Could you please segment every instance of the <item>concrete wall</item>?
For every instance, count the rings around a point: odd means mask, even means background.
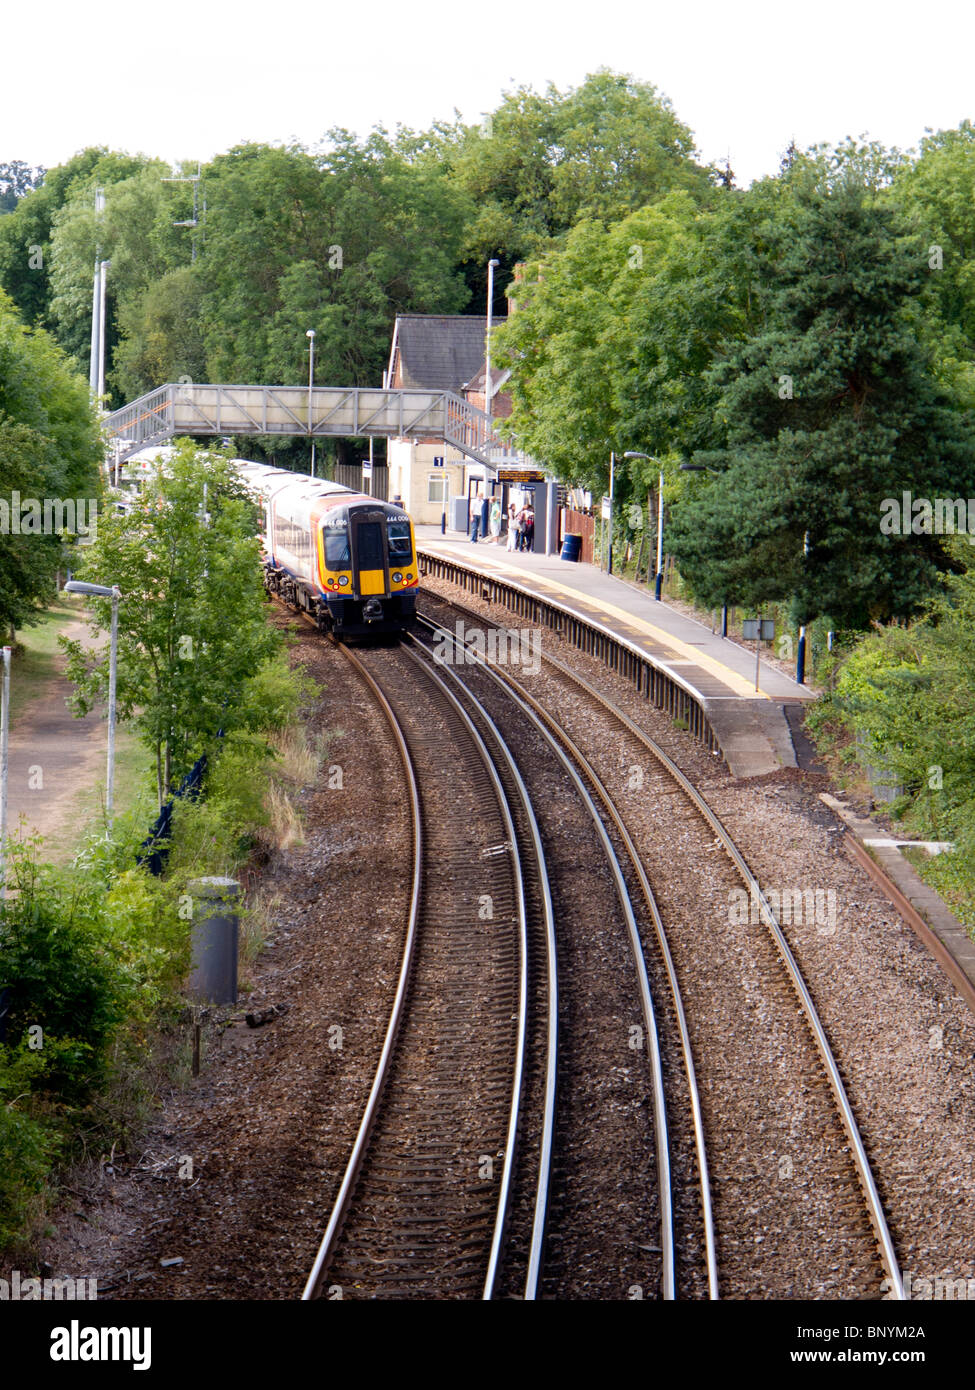
[[[427,441],[417,442],[401,439],[389,439],[387,447],[388,473],[388,498],[400,495],[415,524],[439,524],[443,508],[442,502],[428,500],[429,479],[447,475],[450,498],[466,493],[465,473],[462,454],[440,441]],[[434,468],[433,457],[444,457],[446,461],[444,468]]]

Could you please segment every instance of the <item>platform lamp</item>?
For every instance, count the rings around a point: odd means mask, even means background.
[[[658,462],[659,469],[658,498],[657,555],[656,560],[655,597],[656,601],[661,601],[662,595],[663,569],[663,525],[664,507],[663,500],[664,474],[662,466],[655,457],[642,452],[634,451],[628,451],[622,456],[627,459],[641,458],[651,462]]]
[[[106,810],[109,829],[112,821],[115,749],[117,661],[118,637],[118,609],[120,590],[117,585],[111,587],[72,580],[64,585],[65,592],[112,598],[111,638],[109,688],[107,775],[106,794]]]
[[[500,264],[499,259],[493,258],[488,261],[486,344],[485,380],[485,410],[488,417],[487,432],[487,444],[488,458],[490,458],[490,450],[492,427],[491,355],[491,340],[494,290],[494,271]]]
[[[309,377],[307,411],[308,432],[311,438],[311,453],[310,476],[315,477],[315,444],[312,426],[313,379],[314,371],[314,343],[316,334],[314,329],[306,330],[306,336],[309,340]]]
[[[704,472],[709,471],[705,465],[684,463],[680,465],[680,472]],[[726,603],[722,607],[722,627],[721,634],[722,638],[727,638],[728,607]]]

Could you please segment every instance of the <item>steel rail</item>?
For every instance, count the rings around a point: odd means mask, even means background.
[[[303,1301],[316,1297],[334,1250],[368,1144],[402,1016],[415,944],[419,911],[422,856],[422,829],[418,788],[410,754],[399,722],[383,691],[361,661],[345,646],[334,642],[370,688],[391,725],[406,772],[411,799],[415,853],[409,926],[397,991],[373,1085],[333,1211],[302,1296]],[[523,878],[515,828],[506,796],[491,757],[470,717],[441,680],[413,652],[406,652],[430,680],[435,682],[456,712],[477,747],[494,788],[510,842],[518,905],[519,931],[519,999],[515,1062],[504,1164],[482,1298],[489,1301],[496,1281],[510,1196],[523,1079],[527,1015],[527,924]]]
[[[732,861],[749,890],[759,902],[763,917],[806,1018],[851,1146],[854,1162],[887,1276],[889,1298],[895,1301],[906,1301],[899,1263],[869,1160],[839,1069],[817,1010],[786,938],[754,875],[721,821],[683,772],[662,748],[623,711],[588,682],[557,658],[544,653],[546,661],[601,705],[637,738],[672,776],[713,831]],[[483,616],[451,600],[441,600],[483,621]]]
[[[721,842],[749,890],[758,900],[767,926],[797,995],[825,1069],[852,1151],[855,1165],[888,1279],[888,1296],[895,1301],[906,1300],[899,1263],[867,1153],[834,1055],[818,1012],[800,969],[779,923],[750,868],[722,822],[697,789],[667,753],[627,715],[556,658],[547,657],[551,664],[600,703],[639,739],[674,778]]]
[[[466,656],[475,655],[477,665],[491,676],[539,730],[562,764],[591,815],[609,864],[626,921],[637,977],[648,1041],[653,1101],[655,1142],[660,1200],[661,1246],[663,1267],[662,1288],[664,1300],[675,1299],[675,1267],[672,1199],[667,1120],[658,1032],[643,950],[631,900],[617,855],[596,806],[572,762],[546,726],[512,684],[502,680],[490,663],[463,647]],[[429,619],[418,616],[420,621],[444,636],[455,648],[459,645],[454,634]]]
[[[408,925],[396,992],[376,1072],[353,1147],[331,1215],[302,1295],[302,1302],[319,1296],[321,1283],[345,1216],[376,1114],[401,1020],[416,941],[420,902],[423,837],[418,785],[409,750],[391,705],[374,679],[347,647],[339,648],[370,689],[389,722],[403,766],[409,795],[414,858]]]
[[[481,703],[462,681],[454,669],[445,667],[445,671],[462,690],[494,737],[516,786],[529,823],[541,889],[545,926],[547,981],[546,1065],[542,1133],[539,1148],[539,1168],[525,1287],[525,1301],[536,1299],[542,1260],[554,1134],[557,1073],[558,1023],[558,978],[554,912],[544,850],[533,804],[517,764],[495,723]]]
[[[521,696],[565,745],[589,778],[621,837],[640,885],[651,919],[667,977],[676,1018],[689,1095],[699,1180],[709,1296],[712,1301],[719,1298],[718,1265],[704,1125],[692,1046],[675,965],[658,905],[637,848],[604,783],[579,747],[523,687],[519,687]],[[431,622],[425,615],[418,614],[420,622]]]
[[[479,732],[467,712],[441,678],[409,648],[403,649],[431,681],[435,683],[459,715],[478,749],[489,772],[509,838],[512,863],[514,868],[518,903],[519,937],[519,999],[515,1065],[504,1160],[497,1206],[497,1210],[483,1292],[483,1300],[489,1301],[492,1297],[500,1261],[500,1256],[511,1191],[523,1081],[527,1024],[528,983],[527,978],[528,949],[527,940],[527,918],[523,871],[517,847],[517,834],[508,800],[490,754]],[[508,750],[498,735],[500,745],[509,758]]]

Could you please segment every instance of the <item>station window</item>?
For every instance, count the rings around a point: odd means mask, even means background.
[[[428,475],[428,502],[444,502],[444,477],[442,473]]]

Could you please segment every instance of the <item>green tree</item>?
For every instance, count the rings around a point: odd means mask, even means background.
[[[938,132],[922,140],[918,159],[901,167],[892,189],[892,198],[914,218],[927,248],[928,267],[945,331],[944,354],[970,366],[975,360],[975,225],[972,214],[975,203],[975,127],[967,120],[956,129]]]
[[[80,572],[83,579],[120,587],[117,700],[120,719],[131,719],[156,760],[158,796],[162,805],[176,777],[186,772],[199,755],[214,752],[218,732],[252,727],[261,715],[247,696],[255,673],[276,648],[277,637],[266,621],[253,509],[227,460],[182,440],[172,460],[144,488],[137,508],[125,516],[106,515]],[[106,697],[108,681],[108,651],[86,652],[78,642],[64,642],[75,687],[74,710],[81,716]],[[94,630],[110,627],[111,600],[92,600]]]
[[[144,159],[93,147],[80,152],[65,164],[47,171],[41,184],[20,198],[13,212],[0,219],[0,287],[9,294],[27,324],[58,328],[48,317],[51,294],[52,232],[54,220],[60,209],[73,198],[84,200],[92,207],[95,186],[107,187],[132,175],[145,163]],[[89,325],[94,248],[92,243],[90,262],[87,268]],[[78,345],[73,340],[62,345],[75,352]],[[87,360],[87,346],[80,360]]]
[[[603,69],[589,75],[579,87],[562,93],[551,83],[543,96],[527,86],[507,95],[481,126],[441,132],[445,154],[459,183],[475,202],[477,211],[467,228],[464,253],[479,266],[498,251],[513,259],[536,255],[582,219],[616,220],[681,188],[706,202],[712,194],[710,173],[695,163],[692,133],[676,117],[669,102],[652,85]]]
[[[124,299],[118,306],[119,341],[114,357],[113,380],[123,400],[130,400],[159,385],[188,377],[195,381],[208,380],[202,317],[202,283],[195,265],[184,265],[163,274],[152,282],[144,292]]]
[[[97,244],[99,257],[110,262],[106,285],[106,373],[111,375],[117,334],[116,317],[130,312],[130,306],[139,302],[156,280],[188,258],[188,250],[173,222],[173,200],[168,186],[162,182],[170,167],[156,160],[106,188],[104,212],[96,216],[92,183],[81,184],[53,217],[51,237],[51,294],[47,315],[62,345],[80,362],[87,362],[90,349],[93,271]]]
[[[9,298],[0,291],[0,496],[7,510],[7,524],[0,528],[0,625],[6,633],[26,624],[51,600],[56,569],[65,562],[65,542],[61,535],[45,534],[31,513],[24,512],[24,527],[14,528],[13,517],[22,517],[15,493],[22,499],[83,501],[86,526],[99,488],[98,467],[102,452],[97,426],[88,398],[86,385],[73,371],[53,339],[43,331],[29,332],[21,322]]]
[[[742,298],[715,251],[714,216],[700,213],[690,194],[679,191],[608,226],[595,221],[579,222],[542,264],[529,264],[525,279],[515,287],[517,311],[497,334],[498,361],[512,369],[510,430],[526,450],[553,468],[561,478],[599,491],[607,486],[609,453],[632,449],[661,456],[697,448],[708,436],[715,395],[705,375],[719,346],[740,330],[745,318]],[[619,497],[645,497],[648,483],[656,487],[656,467],[630,463],[618,474]]]
[[[758,223],[751,250],[755,280],[750,292],[760,316],[756,328],[711,371],[711,381],[722,390],[714,426],[721,445],[696,456],[712,472],[675,512],[669,544],[698,596],[708,604],[792,599],[797,622],[828,614],[839,626],[859,627],[915,611],[950,561],[936,535],[884,535],[880,527],[882,501],[908,490],[925,497],[972,495],[975,479],[972,423],[938,382],[923,332],[930,284],[926,247],[885,198],[870,191],[852,172],[825,187],[810,168],[796,176],[774,219]]]
[[[23,161],[15,160],[0,163],[0,214],[11,212],[16,208],[18,201],[43,183],[45,171],[42,167],[33,168]]]

